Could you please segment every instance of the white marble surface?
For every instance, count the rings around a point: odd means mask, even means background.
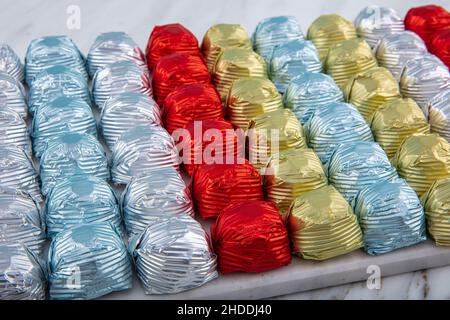
[[[395,9],[402,15],[411,7],[430,3],[429,1],[415,0],[345,0],[335,1],[317,0],[311,1],[295,0],[139,0],[22,0],[0,0],[0,42],[7,42],[20,56],[24,56],[28,43],[33,39],[45,35],[68,34],[85,54],[99,33],[109,31],[124,31],[130,34],[144,49],[149,33],[154,25],[175,22],[180,22],[194,32],[200,40],[209,26],[219,22],[242,23],[251,33],[259,20],[269,16],[287,14],[297,17],[305,33],[310,23],[318,16],[325,13],[339,13],[351,21],[364,6],[374,4],[389,6]],[[450,266],[382,278],[381,289],[368,290],[365,282],[344,285],[277,297],[279,299],[450,299]],[[81,10],[81,29],[71,30],[67,28],[67,9],[69,5],[78,5]],[[432,2],[450,9],[450,0],[433,0]]]

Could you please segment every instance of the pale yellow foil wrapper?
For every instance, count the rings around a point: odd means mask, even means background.
[[[430,127],[422,111],[415,101],[409,98],[398,98],[382,104],[374,113],[371,120],[371,128],[374,138],[384,150],[390,159],[394,156],[404,139],[416,133],[430,133]]]
[[[252,50],[252,42],[245,28],[239,24],[217,24],[209,28],[203,38],[201,49],[206,59],[208,69],[212,72],[216,61],[218,57],[225,49],[236,48],[243,48]]]
[[[270,80],[263,78],[242,78],[234,81],[230,89],[225,103],[226,107],[225,109],[228,119],[235,125],[243,129],[247,128],[250,120],[264,113],[278,110],[283,108],[282,97],[275,86]]]
[[[348,81],[358,74],[365,72],[373,68],[377,67],[377,61],[373,54],[371,49],[365,40],[359,38],[357,39],[351,39],[340,42],[331,48],[325,62],[325,70],[335,81],[340,88],[344,89]]]
[[[424,194],[422,198],[427,221],[428,231],[438,246],[450,246],[450,177],[435,181],[427,193]]]
[[[355,76],[346,84],[344,94],[346,101],[356,106],[358,110],[363,116],[369,122],[374,112],[383,104],[387,102],[401,97],[400,91],[398,83],[388,69],[380,67],[376,67]]]
[[[219,55],[213,69],[213,78],[217,89],[221,96],[223,102],[225,102],[228,93],[233,82],[238,79],[250,77],[257,77],[268,78],[266,63],[261,56],[249,49],[241,48],[233,48],[225,50]]]
[[[328,185],[328,180],[321,162],[315,152],[311,149],[306,148],[304,149],[294,149],[285,151],[272,155],[266,167],[263,179],[263,183],[266,196],[266,199],[275,203],[284,221],[286,221],[288,212],[292,201],[306,192],[320,188]]]
[[[414,134],[408,138],[403,142],[392,160],[393,165],[397,168],[398,174],[407,181],[410,186],[421,196],[429,189],[435,180],[445,178],[450,176],[450,143],[437,134]]]
[[[357,218],[348,202],[343,197],[333,186],[330,185],[319,189],[307,192],[295,199],[290,208],[287,225],[293,247],[293,252],[298,255],[306,259],[323,260],[348,253],[358,249],[363,246],[362,232],[358,223]]]
[[[338,43],[345,40],[357,38],[357,33],[354,24],[341,16],[334,14],[328,14],[326,15],[322,15],[315,20],[308,29],[307,39],[312,41],[318,50],[321,61],[324,62],[328,54],[329,49]]]

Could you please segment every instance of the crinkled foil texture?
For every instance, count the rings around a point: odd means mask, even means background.
[[[432,98],[429,102],[427,110],[428,118],[431,127],[431,131],[439,134],[450,142],[450,88],[443,90]]]
[[[0,145],[8,146],[15,146],[21,149],[29,156],[31,156],[32,152],[31,142],[26,122],[22,118],[19,114],[12,109],[0,103]]]
[[[407,13],[405,17],[405,26],[407,30],[410,30],[418,34],[424,41],[428,43],[434,31],[439,30],[446,29],[450,24],[450,14],[447,10],[440,6],[436,5],[424,5],[426,6],[415,7],[410,9]]]
[[[15,78],[8,74],[0,70],[0,105],[9,107],[16,112],[23,118],[27,118],[28,114],[28,109],[25,94],[26,96],[25,89],[22,84],[18,82]]]
[[[24,81],[25,75],[24,66],[18,56],[11,47],[7,44],[2,43],[4,44],[0,44],[0,71],[5,72],[15,78],[17,82],[21,83]]]
[[[450,68],[450,27],[443,30],[439,30],[433,33],[431,38],[428,44],[428,48],[430,52],[436,55],[441,61],[445,63],[448,68]]]

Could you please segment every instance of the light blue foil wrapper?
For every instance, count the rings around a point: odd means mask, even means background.
[[[304,72],[291,80],[283,97],[283,102],[286,108],[291,109],[303,126],[308,121],[316,109],[322,106],[325,106],[334,102],[344,102],[343,93],[330,76],[322,73]]]
[[[46,104],[50,101],[59,96],[63,96],[83,99],[87,103],[91,105],[92,102],[87,81],[84,78],[80,73],[67,67],[58,65],[44,70],[37,75],[32,87],[30,89],[28,97],[28,106],[30,113],[34,114],[39,107]]]
[[[345,144],[353,142],[364,141],[370,142],[374,141],[370,128],[362,116],[353,105],[341,102],[337,102],[316,108],[310,119],[306,123],[304,127],[308,141],[308,145],[313,148],[323,163],[327,162],[336,148],[341,144]]]
[[[257,26],[252,37],[254,49],[258,54],[262,56],[268,64],[272,55],[272,50],[277,46],[293,40],[303,40],[304,36],[300,28],[300,26],[297,20],[294,16],[277,16],[264,19]]]
[[[137,178],[146,174],[151,170],[160,168],[169,167],[179,170],[179,162],[178,151],[172,138],[164,128],[157,126],[150,126],[139,126],[128,130],[122,134],[114,146],[112,153],[112,160],[111,171],[112,181],[116,184],[128,184],[132,178]]]
[[[59,233],[51,243],[48,256],[49,274],[50,299],[94,299],[116,291],[126,290],[132,287],[132,271],[131,260],[124,244],[118,232],[110,223],[93,223],[91,224],[83,224]]]
[[[92,175],[100,178],[106,180],[110,177],[107,158],[102,146],[93,135],[77,133],[67,132],[52,140],[47,147],[40,160],[40,174],[42,186],[42,194],[47,195],[57,182],[63,179],[81,175]]]
[[[100,128],[106,143],[110,150],[112,150],[114,145],[122,133],[130,129],[140,125],[162,125],[161,112],[159,107],[153,99],[148,95],[140,93],[126,92],[111,97],[106,101],[102,110],[100,122]]]
[[[126,229],[129,235],[138,234],[142,232],[148,225],[160,218],[184,214],[194,216],[194,212],[191,192],[188,186],[184,182],[179,172],[173,168],[164,168],[150,171],[144,176],[132,180],[126,187],[122,196],[122,207]]]
[[[192,289],[200,286],[218,277],[216,269],[217,259],[211,248],[209,237],[200,224],[186,213],[178,216],[162,218],[149,225],[142,234],[134,237],[130,241],[129,250],[133,256],[138,276],[144,288],[145,294],[170,294]]]
[[[404,247],[410,246],[426,240],[426,231],[424,210],[420,201],[415,191],[402,179],[398,178],[391,181],[382,181],[373,184],[359,192],[355,200],[354,209],[363,232],[364,248],[370,255],[376,255],[386,253]]]
[[[450,88],[441,91],[441,92],[436,95],[429,101],[427,110],[428,118],[431,127],[431,131],[437,133],[448,140],[450,143]]]
[[[73,132],[90,134],[97,138],[97,133],[96,122],[90,106],[82,99],[72,97],[60,96],[42,106],[35,113],[32,124],[32,129],[33,149],[36,157],[40,158],[52,140],[58,137],[65,132]]]
[[[18,56],[12,49],[9,45],[5,44],[0,44],[0,71],[7,73],[16,79],[16,81],[22,83],[24,80],[24,66]]]
[[[8,74],[4,72],[0,72],[0,106],[5,106],[10,108],[19,114],[23,118],[27,118],[28,114],[28,110],[27,103],[25,95],[26,95],[25,90],[22,84],[18,82],[15,78]]]
[[[50,67],[58,65],[65,66],[81,74],[87,81],[88,77],[83,56],[73,41],[68,36],[48,36],[36,39],[31,42],[27,49],[25,60],[26,83],[31,87],[36,76],[43,70]]]
[[[357,141],[340,145],[335,151],[327,164],[329,181],[344,197],[351,204],[359,191],[377,182],[384,181],[388,181],[398,177],[395,169],[391,164],[387,156],[381,147],[376,142]]]
[[[298,76],[304,72],[313,72],[320,73],[322,70],[322,64],[320,60],[318,52],[312,42],[304,40],[293,40],[275,47],[272,52],[269,67],[269,74],[271,79],[274,83],[280,93],[284,93],[294,77]]]
[[[79,175],[58,182],[52,190],[48,194],[46,199],[45,214],[47,230],[47,236],[52,239],[61,231],[72,228],[78,225],[92,223],[96,222],[101,223],[111,223],[117,230],[122,231],[122,219],[117,197],[114,191],[108,183],[102,179],[92,176]]]
[[[25,121],[18,113],[11,109],[5,106],[0,104],[0,145],[9,146],[15,146],[25,151],[26,154],[31,157],[32,152],[31,141],[29,136],[29,132]]]
[[[109,32],[100,34],[96,39],[94,43],[91,47],[87,56],[87,68],[90,76],[93,77],[97,71],[114,62],[119,61],[128,60],[133,62],[144,70],[148,70],[144,55],[143,53],[137,44],[129,35],[124,32]]]
[[[0,244],[0,300],[45,300],[47,283],[46,278],[46,270],[43,262],[31,250],[19,245],[10,245]]]

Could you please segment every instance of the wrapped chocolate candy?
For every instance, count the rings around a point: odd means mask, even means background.
[[[47,231],[48,238],[52,239],[60,232],[66,229],[70,229],[78,225],[92,223],[96,222],[101,223],[111,223],[117,230],[121,230],[122,219],[118,200],[113,189],[109,185],[106,181],[97,177],[80,174],[69,178],[58,181],[48,194],[46,198],[45,214]]]
[[[350,204],[353,201],[359,191],[379,181],[387,181],[397,177],[397,172],[380,146],[373,142],[360,141],[339,145],[331,157],[328,164],[328,175],[329,181],[344,197]]]
[[[233,81],[226,99],[226,113],[228,118],[234,125],[243,129],[247,128],[250,120],[255,117],[265,113],[281,109],[283,108],[282,97],[277,90],[277,89],[271,81],[265,78],[249,77],[251,78],[244,78]]]
[[[97,137],[97,131],[96,122],[90,106],[83,100],[79,98],[65,96],[61,95],[37,109],[33,118],[32,127],[33,150],[36,157],[40,158],[53,139],[58,137],[65,132],[70,132],[85,133]]]
[[[87,133],[65,132],[58,137],[56,137],[49,143],[40,160],[40,174],[42,185],[42,194],[47,195],[57,182],[65,178],[69,178],[81,175],[92,175],[108,181],[110,176],[107,158],[102,146],[93,135],[85,134]]]
[[[407,13],[405,17],[405,26],[407,30],[410,30],[418,34],[424,41],[428,43],[433,32],[439,30],[446,29],[450,24],[450,13],[444,8],[440,6],[436,5],[424,5],[426,6],[415,7],[410,9]]]
[[[432,34],[428,46],[429,51],[435,55],[450,69],[450,23],[447,29],[437,31]]]
[[[202,165],[197,168],[194,174],[192,186],[193,194],[198,212],[203,219],[216,218],[222,210],[231,202],[245,202],[251,200],[263,200],[263,192],[261,184],[261,177],[255,168],[246,160],[243,164],[222,164]]]
[[[61,65],[69,68],[80,73],[88,81],[88,74],[86,70],[84,58],[74,42],[67,36],[47,36],[35,39],[28,46],[25,59],[26,82],[31,87],[35,77],[43,70],[52,66]]]
[[[441,91],[441,92],[436,95],[429,101],[427,109],[428,119],[431,127],[431,131],[439,134],[450,142],[450,88]]]
[[[116,184],[128,184],[132,179],[146,174],[153,169],[167,167],[172,167],[178,169],[179,161],[177,149],[172,138],[165,129],[158,126],[150,126],[147,125],[135,127],[124,132],[119,138],[113,148],[112,153],[112,160],[111,171],[112,181]]]
[[[382,181],[375,183],[360,191],[355,199],[354,210],[360,225],[363,232],[364,246],[365,251],[372,255],[377,255],[385,253],[401,248],[413,245],[426,240],[426,232],[424,211],[419,198],[413,189],[402,179],[395,179],[391,181]]]
[[[93,77],[97,71],[114,62],[119,61],[128,60],[133,62],[144,70],[147,70],[147,65],[145,60],[145,56],[137,44],[129,35],[124,32],[108,32],[100,34],[96,39],[94,43],[91,47],[88,54],[86,64],[90,76]]]
[[[180,24],[176,23],[173,24],[168,24],[154,27],[149,37],[146,49],[147,62],[150,69],[154,69],[161,58],[172,53],[199,54],[199,47],[198,42],[193,33]]]
[[[222,101],[225,102],[226,99],[234,80],[250,77],[259,77],[266,78],[268,77],[266,64],[263,58],[256,53],[248,49],[242,48],[232,48],[226,50],[220,54],[213,69],[213,76],[214,82],[221,96]]]
[[[1,103],[0,104],[0,145],[11,146],[15,146],[20,148],[25,151],[30,158],[32,153],[31,143],[27,126],[26,122],[21,117],[18,113]]]
[[[318,73],[322,71],[322,65],[317,51],[312,42],[303,40],[294,40],[275,47],[272,52],[269,67],[269,76],[276,86],[280,93],[284,93],[293,78],[304,72],[314,72]]]
[[[356,218],[351,207],[339,192],[332,186],[324,186],[324,187],[304,193],[295,199],[290,207],[287,224],[294,253],[305,259],[320,260],[325,260],[337,256],[346,254],[362,247],[362,234]]]
[[[326,14],[318,17],[311,25],[308,30],[307,39],[312,41],[318,50],[321,61],[324,62],[328,54],[329,49],[335,45],[345,40],[353,39],[357,38],[356,30],[352,22],[336,14]]]
[[[323,163],[327,162],[338,145],[345,143],[350,143],[360,141],[373,141],[373,137],[370,128],[362,116],[355,107],[350,104],[340,102],[336,102],[321,106],[315,109],[310,118],[304,127],[309,146],[313,148]]]
[[[24,66],[20,59],[17,55],[9,45],[4,43],[0,45],[0,71],[5,72],[15,78],[17,82],[22,83],[24,80]]]
[[[263,183],[266,199],[275,203],[284,221],[286,221],[290,205],[294,199],[306,192],[326,186],[328,182],[324,169],[320,160],[313,150],[305,148],[306,149],[298,149],[288,150],[272,155],[266,167],[263,179]]]
[[[428,229],[430,235],[438,246],[450,246],[450,204],[449,200],[450,188],[450,177],[447,178],[436,180],[427,192],[422,196],[422,200],[424,207]]]
[[[255,51],[263,57],[268,64],[272,55],[272,50],[276,47],[292,40],[303,40],[304,36],[297,20],[294,16],[277,16],[264,19],[257,26],[253,34],[253,44]]]
[[[381,105],[373,114],[370,125],[375,139],[385,151],[389,158],[393,157],[404,139],[415,133],[429,133],[430,127],[422,111],[415,101],[409,98],[397,98]]]
[[[218,277],[216,269],[217,259],[211,247],[208,235],[198,222],[186,214],[161,218],[152,223],[140,234],[131,239],[129,249],[134,259],[138,277],[143,285],[146,294],[172,294],[196,288]]]
[[[241,24],[216,24],[208,29],[208,30],[204,36],[201,47],[202,52],[206,58],[207,65],[210,72],[212,72],[216,61],[218,57],[225,49],[234,48],[244,48],[252,50],[252,43],[246,30]]]
[[[286,91],[283,96],[283,100],[285,107],[293,111],[303,126],[310,118],[316,108],[336,102],[340,102],[343,101],[343,93],[331,77],[322,73],[305,72],[292,79],[288,86]]]
[[[437,134],[414,134],[403,141],[392,161],[393,165],[397,168],[399,175],[406,180],[413,189],[421,196],[429,189],[435,180],[445,178],[450,176],[450,143]]]
[[[287,265],[291,262],[291,258],[288,233],[279,213],[272,202],[260,201],[245,201],[243,202],[232,202],[221,212],[216,222],[211,226],[211,233],[214,244],[214,249],[218,256],[219,268],[222,273],[239,272],[262,272],[278,268]]]
[[[26,100],[25,95],[25,90],[22,84],[18,82],[15,78],[4,72],[0,71],[0,104],[10,108],[19,114],[23,118],[27,118],[28,113],[28,109]]]
[[[141,125],[161,125],[162,122],[160,108],[149,95],[141,93],[131,92],[124,92],[113,96],[107,100],[106,100],[102,110],[100,121],[100,128],[106,143],[110,150],[112,150],[114,145],[122,133],[131,128]]]
[[[45,267],[43,262],[27,248],[16,244],[0,244],[0,300],[46,300],[46,288],[47,284]]]
[[[92,223],[90,224],[82,224],[58,233],[51,243],[48,254],[49,274],[49,291],[50,299],[66,300],[71,299],[94,299],[116,291],[126,290],[132,288],[132,265],[126,247],[117,230],[109,223]]]
[[[216,89],[211,84],[196,83],[192,84],[182,85],[173,90],[165,99],[163,107],[163,118],[164,126],[170,134],[177,129],[184,128],[186,125],[195,120],[205,120],[209,119],[220,120],[224,120],[224,110],[220,98]]]

